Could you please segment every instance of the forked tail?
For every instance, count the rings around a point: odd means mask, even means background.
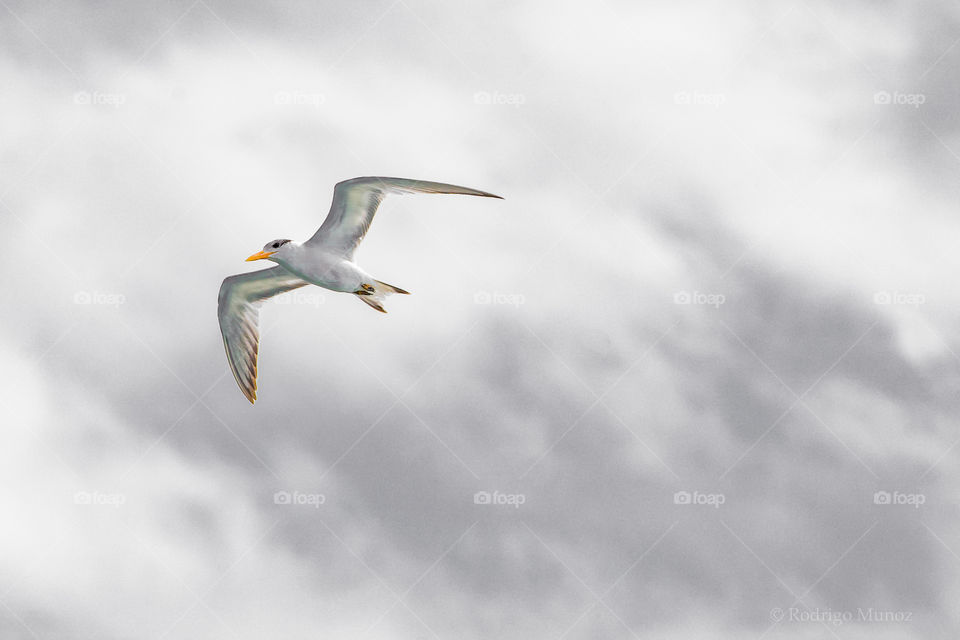
[[[355,295],[362,301],[374,309],[383,313],[387,313],[383,305],[387,296],[394,294],[400,294],[409,295],[409,292],[389,284],[374,279],[374,286],[363,285],[361,289],[355,292]]]

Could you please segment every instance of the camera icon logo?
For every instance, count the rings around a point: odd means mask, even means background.
[[[874,504],[881,505],[887,505],[891,504],[891,493],[884,491],[877,491],[874,495]]]
[[[474,294],[474,304],[491,304],[492,300],[492,296],[490,292],[484,291],[479,291]]]
[[[873,96],[875,104],[882,105],[886,105],[891,104],[892,98],[891,94],[887,91],[878,91]]]
[[[74,503],[80,505],[87,505],[92,504],[92,493],[85,491],[78,491],[74,496]]]
[[[691,304],[692,297],[690,293],[686,291],[681,291],[674,293],[673,298],[674,303],[677,304],[687,305]]]
[[[491,504],[491,494],[486,491],[480,491],[474,494],[474,504],[483,505]]]
[[[286,491],[276,491],[273,496],[273,503],[281,505],[287,505],[291,504],[292,499],[290,493]]]
[[[683,505],[687,505],[691,504],[692,497],[689,491],[679,491],[674,494],[674,504]]]

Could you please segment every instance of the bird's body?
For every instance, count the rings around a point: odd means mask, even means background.
[[[240,388],[252,404],[256,398],[257,360],[259,342],[258,325],[259,307],[263,300],[287,291],[311,284],[333,291],[353,294],[372,308],[384,313],[383,301],[389,294],[409,292],[375,279],[356,264],[353,258],[355,250],[365,235],[380,203],[387,194],[413,192],[459,194],[499,198],[493,194],[455,185],[398,178],[363,177],[336,184],[331,209],[319,230],[303,244],[288,240],[275,240],[264,246],[263,250],[249,257],[247,261],[266,259],[279,265],[262,271],[230,276],[222,282],[218,300],[218,316],[229,365]]]
[[[277,264],[311,284],[338,292],[354,293],[359,289],[363,283],[373,284],[373,278],[352,261],[336,253],[292,242],[284,246],[283,256],[277,256],[274,260]]]

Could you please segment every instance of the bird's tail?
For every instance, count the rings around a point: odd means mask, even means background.
[[[383,304],[387,296],[394,294],[400,294],[409,295],[409,292],[389,284],[374,279],[372,290],[359,290],[355,293],[359,299],[374,309],[383,313],[387,313]]]

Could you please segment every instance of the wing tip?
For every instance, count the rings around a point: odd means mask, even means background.
[[[248,387],[241,387],[242,392],[246,398],[252,405],[256,403],[257,397],[257,392],[255,378],[253,385]]]
[[[435,191],[435,193],[450,195],[471,195],[494,198],[504,200],[502,196],[472,188],[448,183],[439,183],[431,181],[408,178],[402,178],[383,176],[360,176],[336,182],[335,187],[344,186],[351,184],[367,182],[376,182],[385,187],[390,186],[390,182],[397,181],[419,183],[425,186],[434,186],[451,187],[463,191]]]

